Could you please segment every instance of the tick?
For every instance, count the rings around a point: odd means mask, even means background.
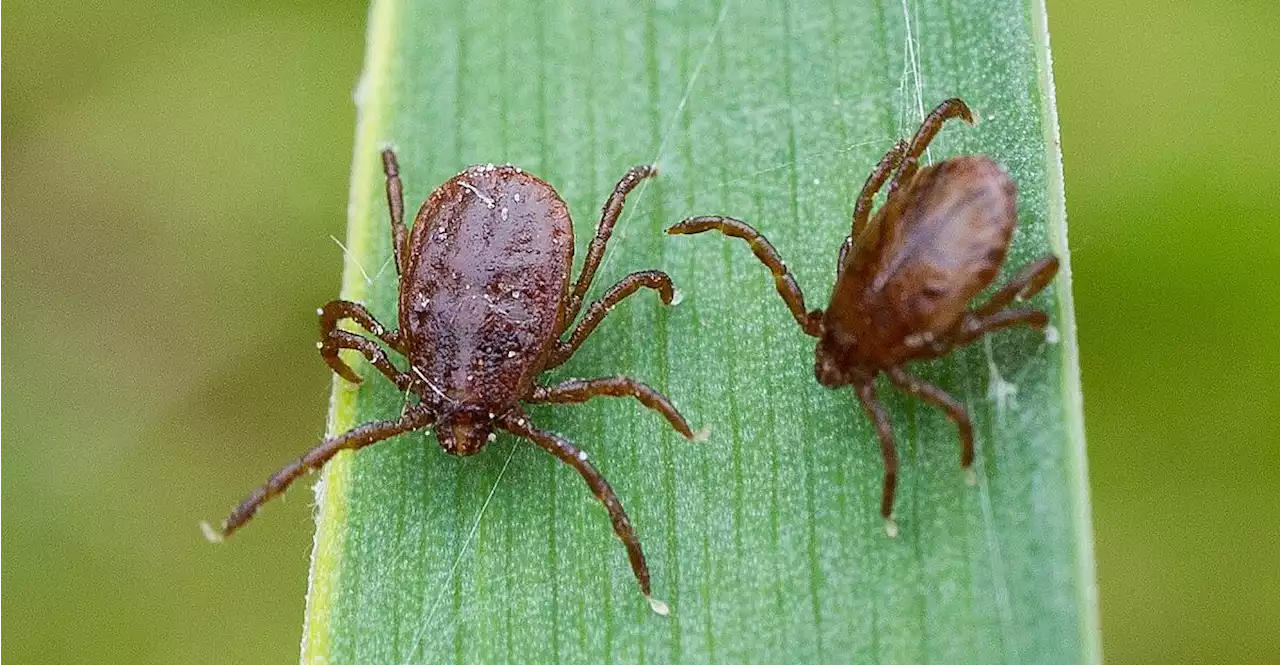
[[[839,251],[835,284],[827,310],[807,310],[801,290],[778,253],[765,237],[741,220],[717,216],[689,218],[666,230],[670,234],[693,234],[713,230],[747,241],[756,257],[772,271],[776,288],[803,332],[817,339],[814,372],[819,383],[830,388],[851,385],[878,433],[884,465],[881,511],[890,537],[898,532],[892,517],[898,464],[890,417],[876,395],[875,378],[883,372],[896,387],[943,410],[959,429],[961,461],[971,483],[974,448],[971,421],[962,403],[936,386],[912,376],[904,368],[908,362],[941,357],[992,332],[1020,325],[1046,330],[1048,317],[1040,311],[1011,308],[1012,303],[1038,294],[1055,276],[1060,263],[1050,254],[1028,265],[980,306],[968,310],[968,303],[993,281],[1003,263],[1016,222],[1016,188],[1006,171],[988,157],[971,155],[955,157],[920,169],[918,159],[948,119],[958,117],[973,125],[973,115],[961,99],[949,99],[938,106],[926,118],[910,142],[898,141],[873,169],[855,203],[851,234]],[[871,217],[873,197],[887,184],[886,200]]]
[[[465,456],[479,452],[500,430],[525,438],[577,471],[606,510],[615,533],[622,541],[641,591],[658,614],[668,614],[666,605],[651,596],[650,575],[639,540],[617,495],[584,452],[562,437],[532,424],[521,403],[580,403],[596,396],[632,397],[662,415],[684,438],[700,439],[666,396],[627,376],[568,380],[552,387],[538,384],[537,376],[566,362],[617,304],[643,287],[657,291],[664,304],[671,304],[675,292],[668,274],[654,270],[631,273],[586,308],[582,319],[575,324],[627,195],[642,181],[657,174],[654,166],[635,166],[619,181],[606,202],[578,280],[570,285],[574,247],[571,216],[559,194],[544,181],[514,166],[477,165],[471,167],[439,186],[422,205],[410,230],[403,223],[403,192],[395,153],[389,149],[382,152],[396,271],[399,275],[398,330],[382,326],[362,304],[336,299],[319,310],[321,356],[340,377],[357,384],[362,378],[338,356],[341,349],[355,350],[407,395],[417,398],[395,419],[368,423],[324,441],[282,469],[240,503],[217,530],[205,525],[210,539],[226,538],[250,520],[263,503],[277,496],[303,474],[320,468],[340,451],[358,449],[403,433],[433,426],[438,443],[447,454]],[[341,320],[350,319],[407,359],[408,370],[400,370],[376,341],[336,327]]]

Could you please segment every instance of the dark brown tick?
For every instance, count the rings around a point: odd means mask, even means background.
[[[203,525],[213,541],[229,536],[250,520],[263,503],[281,494],[296,478],[321,467],[341,450],[355,450],[405,432],[434,426],[436,438],[446,453],[462,456],[476,454],[502,430],[533,442],[578,472],[607,511],[616,535],[623,541],[638,585],[656,613],[667,615],[667,605],[651,596],[650,576],[639,541],[618,497],[584,452],[557,434],[533,426],[520,403],[580,403],[596,396],[630,396],[660,413],[684,438],[701,439],[667,398],[643,383],[621,376],[585,380],[573,379],[550,387],[536,384],[538,375],[567,361],[614,306],[643,287],[655,290],[667,305],[675,295],[670,277],[659,270],[631,273],[588,306],[582,320],[574,325],[627,195],[643,180],[657,174],[653,166],[635,166],[619,181],[604,207],[579,278],[570,286],[574,247],[570,213],[557,192],[542,180],[514,166],[479,165],[468,168],[436,189],[422,205],[410,231],[403,224],[403,193],[394,151],[382,152],[396,268],[400,278],[397,331],[384,327],[359,303],[336,300],[320,308],[320,354],[338,375],[357,384],[362,378],[338,356],[341,349],[354,349],[403,392],[417,398],[397,419],[368,423],[325,441],[279,471],[244,500],[217,529]],[[352,319],[408,360],[409,370],[401,371],[375,341],[336,327],[343,319]]]
[[[808,311],[800,288],[772,245],[752,227],[737,219],[716,216],[690,218],[666,230],[670,234],[691,234],[714,230],[748,241],[755,256],[773,272],[776,288],[804,333],[818,339],[815,354],[815,378],[831,389],[851,384],[877,431],[885,467],[881,509],[890,537],[898,532],[892,517],[898,461],[889,415],[875,395],[875,377],[883,371],[898,388],[945,411],[958,428],[962,445],[960,462],[972,484],[973,430],[964,406],[948,393],[905,372],[904,365],[911,361],[938,358],[989,333],[1021,324],[1044,330],[1049,322],[1043,312],[1008,308],[1012,302],[1036,295],[1052,280],[1058,269],[1058,259],[1050,254],[1030,264],[982,305],[968,310],[969,302],[994,280],[1003,262],[1016,223],[1015,186],[1005,170],[985,156],[960,156],[920,169],[917,161],[947,119],[959,117],[972,125],[973,115],[961,99],[949,99],[938,106],[925,119],[909,144],[899,140],[872,171],[855,203],[851,234],[839,251],[835,284],[828,309]],[[885,203],[869,218],[873,197],[888,183]]]

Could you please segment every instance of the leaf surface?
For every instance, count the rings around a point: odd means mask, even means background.
[[[653,161],[662,175],[632,195],[590,295],[595,297],[632,270],[669,271],[684,297],[672,308],[645,292],[619,305],[573,359],[545,380],[628,374],[668,394],[694,425],[712,428],[706,444],[683,441],[661,418],[630,400],[599,399],[584,405],[530,408],[535,423],[564,435],[589,453],[620,495],[645,546],[657,596],[673,607],[669,619],[649,611],[603,511],[576,473],[526,442],[504,435],[474,458],[446,457],[429,431],[411,434],[338,458],[324,470],[303,650],[305,663],[598,663],[1097,662],[1100,656],[1065,215],[1044,10],[1040,2],[721,2],[556,4],[496,0],[447,4],[425,0],[377,0],[372,8],[355,149],[343,298],[365,301],[380,320],[394,326],[396,291],[378,150],[387,143],[398,149],[409,215],[435,187],[471,163],[512,162],[555,185],[574,213],[579,265],[605,198],[629,166]],[[928,157],[985,152],[1006,166],[1019,186],[1019,225],[1004,274],[1049,251],[1064,258],[1064,270],[1033,305],[1048,310],[1059,334],[1056,345],[1022,328],[912,370],[963,400],[977,431],[977,486],[963,482],[955,427],[941,413],[882,386],[902,457],[896,514],[902,534],[890,540],[878,512],[882,466],[873,430],[851,392],[825,390],[812,378],[812,341],[799,333],[765,271],[742,243],[713,235],[667,238],[663,228],[694,214],[731,214],[756,224],[776,245],[816,308],[825,305],[857,191],[878,158],[941,99],[963,97],[982,117],[978,126],[948,125]],[[400,413],[404,397],[360,360],[360,388],[335,380],[330,432]]]

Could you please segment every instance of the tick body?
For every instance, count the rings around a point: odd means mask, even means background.
[[[910,375],[904,368],[908,362],[941,357],[992,332],[1022,324],[1043,330],[1049,321],[1043,312],[1008,307],[1015,301],[1035,295],[1051,281],[1058,269],[1058,260],[1050,254],[1032,263],[982,305],[970,310],[968,303],[993,281],[1003,263],[1016,222],[1016,188],[1004,169],[985,156],[960,156],[921,169],[917,161],[947,119],[958,117],[972,124],[972,113],[960,99],[944,101],[927,116],[910,143],[899,141],[880,161],[867,180],[855,204],[851,234],[840,250],[831,301],[825,310],[807,310],[800,288],[769,241],[743,221],[726,217],[694,217],[667,229],[669,234],[690,234],[713,230],[748,241],[755,255],[772,271],[777,289],[804,333],[817,338],[814,373],[820,384],[832,388],[851,386],[875,426],[885,466],[881,510],[890,536],[898,532],[892,517],[898,462],[890,418],[876,395],[875,378],[883,372],[896,387],[943,410],[959,429],[962,468],[970,469],[974,455],[973,430],[967,413],[959,401],[939,388]],[[886,187],[885,203],[871,216],[872,198]]]
[[[574,245],[568,207],[549,184],[513,166],[475,165],[438,187],[421,206],[410,231],[403,224],[403,195],[395,153],[382,152],[396,268],[399,275],[398,330],[385,328],[360,304],[336,299],[320,309],[320,354],[338,375],[357,384],[362,378],[338,355],[341,349],[354,349],[413,400],[398,419],[369,423],[323,442],[275,474],[231,513],[220,529],[206,528],[212,539],[226,538],[251,519],[261,504],[282,493],[296,478],[321,467],[339,451],[357,449],[405,432],[432,427],[444,452],[461,456],[477,453],[502,430],[527,439],[576,470],[607,510],[616,535],[623,541],[639,587],[657,613],[667,614],[666,605],[651,596],[649,573],[641,546],[618,497],[582,451],[562,437],[532,425],[521,403],[578,403],[596,396],[630,396],[660,413],[681,435],[693,440],[696,434],[667,398],[641,382],[621,376],[538,385],[538,375],[565,362],[615,305],[642,288],[655,290],[667,305],[675,296],[670,277],[659,271],[640,271],[627,276],[579,314],[627,194],[656,171],[650,166],[635,166],[620,181],[606,204],[577,282],[570,284]],[[408,370],[400,370],[376,341],[337,327],[341,320],[351,319],[408,360]]]

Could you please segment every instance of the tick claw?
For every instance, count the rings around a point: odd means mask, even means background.
[[[651,596],[645,596],[653,612],[657,614],[665,617],[670,615],[670,607],[664,602]]]
[[[899,534],[899,528],[897,523],[891,518],[886,518],[885,525],[886,532],[889,538],[896,538]]]
[[[965,469],[965,483],[969,486],[974,486],[977,484],[978,478],[976,473],[971,467]]]
[[[222,534],[206,521],[200,521],[200,527],[204,536],[210,543],[218,544],[224,541]]]
[[[693,432],[693,436],[689,440],[699,443],[709,441],[711,430],[710,426],[704,426]]]

